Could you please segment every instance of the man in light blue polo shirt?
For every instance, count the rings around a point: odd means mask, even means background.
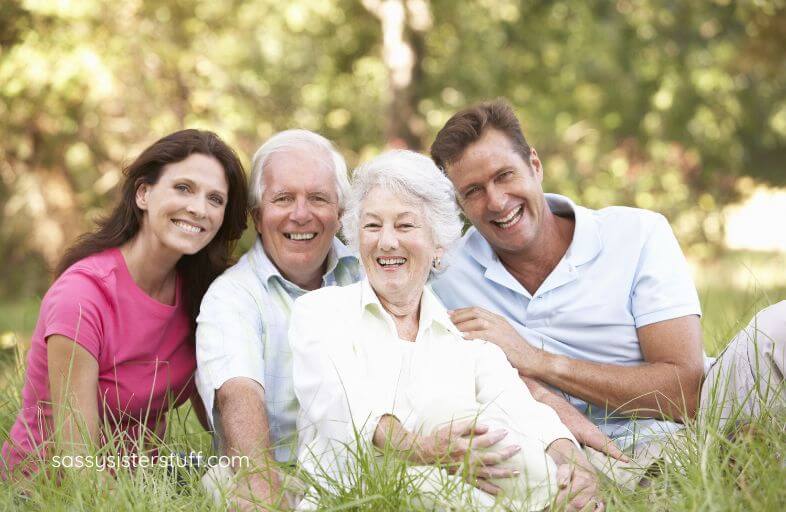
[[[443,275],[434,282],[432,287],[452,313],[453,322],[468,336],[486,339],[500,345],[538,399],[554,407],[581,442],[616,456],[614,447],[602,445],[607,435],[622,449],[646,445],[641,442],[675,430],[698,410],[705,367],[701,336],[699,300],[684,257],[666,219],[657,213],[633,208],[611,207],[595,211],[576,205],[566,197],[542,193],[543,168],[535,150],[527,144],[512,109],[499,99],[454,114],[437,136],[431,150],[434,161],[452,180],[461,209],[474,226],[466,233]],[[782,369],[783,342],[766,347],[769,367]],[[538,383],[560,390],[572,406]],[[577,411],[585,413],[604,435],[577,415]],[[718,381],[726,380],[718,371],[708,374]]]
[[[346,164],[330,142],[318,134],[304,130],[288,130],[275,135],[259,148],[253,159],[249,202],[258,236],[254,245],[238,262],[213,282],[203,300],[197,321],[196,340],[197,367],[196,382],[222,455],[247,457],[251,467],[240,473],[240,478],[234,477],[231,470],[216,466],[202,479],[205,486],[218,500],[222,492],[231,493],[235,507],[243,509],[255,502],[274,506],[283,495],[291,507],[296,497],[282,491],[279,475],[271,461],[294,464],[296,458],[298,405],[292,381],[292,357],[287,336],[292,303],[300,295],[323,286],[350,284],[360,279],[359,262],[335,236],[349,187]]]

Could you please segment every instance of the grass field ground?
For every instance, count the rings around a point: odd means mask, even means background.
[[[665,466],[662,474],[655,476],[649,486],[632,492],[618,489],[605,482],[603,490],[609,510],[650,512],[659,511],[786,511],[786,418],[766,416],[755,420],[733,437],[712,427],[688,429],[685,438],[675,438],[672,453],[679,463]],[[181,470],[177,475],[161,467],[132,472],[119,470],[115,478],[107,478],[107,473],[91,470],[63,472],[57,484],[43,473],[31,480],[24,494],[16,485],[0,485],[0,510],[155,510],[184,511],[217,510],[198,485],[199,473]],[[719,261],[696,266],[696,279],[704,312],[703,323],[706,351],[712,355],[719,353],[733,334],[748,322],[756,310],[786,298],[786,254],[731,253]],[[38,301],[30,300],[22,303],[0,304],[0,359],[0,440],[5,438],[18,410],[23,368],[22,354],[25,341],[35,322]],[[365,476],[362,484],[322,503],[324,510],[388,511],[417,509],[402,488],[396,465]],[[210,437],[199,426],[187,406],[172,412],[169,429],[160,449],[161,454],[175,452],[210,452]]]

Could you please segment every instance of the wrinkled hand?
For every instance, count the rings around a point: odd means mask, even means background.
[[[258,472],[237,476],[234,489],[229,500],[229,509],[233,512],[252,512],[274,510],[279,510],[283,500],[283,492],[277,475],[272,472]]]
[[[558,493],[555,499],[555,509],[568,512],[601,512],[605,509],[605,505],[599,495],[597,478],[596,474],[576,464],[568,463],[557,466],[557,477]]]
[[[454,310],[450,312],[451,320],[467,339],[479,338],[498,345],[506,355],[509,361],[522,375],[537,376],[537,370],[542,352],[534,347],[515,330],[505,318],[501,316],[479,307],[469,307]]]
[[[506,430],[489,431],[487,426],[478,424],[472,419],[454,422],[441,428],[429,436],[419,438],[415,447],[416,463],[442,466],[452,473],[462,471],[464,477],[469,483],[490,494],[498,494],[499,488],[486,480],[493,478],[507,478],[517,476],[519,472],[512,469],[500,468],[495,465],[510,458],[521,450],[521,446],[514,445],[496,451],[489,449],[503,439],[507,434]]]

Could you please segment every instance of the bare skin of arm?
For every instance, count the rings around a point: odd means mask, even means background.
[[[589,402],[630,414],[635,413],[643,417],[667,418],[683,421],[693,416],[697,407],[700,385],[703,374],[702,339],[699,318],[693,315],[662,321],[639,328],[637,332],[645,363],[631,366],[596,363],[553,354],[532,346],[502,317],[481,308],[462,308],[452,312],[452,320],[467,338],[480,338],[495,343],[503,349],[512,365],[524,376],[542,381]]]
[[[267,505],[279,507],[282,494],[277,474],[274,468],[274,458],[270,452],[269,425],[266,411],[264,390],[260,384],[245,377],[236,377],[225,382],[216,392],[216,403],[221,415],[221,423],[224,439],[223,450],[227,456],[247,456],[250,461],[250,468],[232,467],[238,476],[234,506],[240,510],[256,510]]]
[[[98,364],[95,358],[85,349],[69,338],[59,335],[53,335],[47,338],[47,356],[49,381],[55,429],[55,437],[58,451],[63,454],[88,454],[95,445],[99,437],[98,388]]]
[[[533,397],[538,401],[554,409],[563,424],[567,426],[579,443],[591,447],[616,459],[626,462],[630,459],[618,448],[614,442],[583,414],[561,396],[534,379],[527,377],[521,377],[529,389]]]
[[[541,379],[554,385],[558,383],[560,388],[591,403],[610,406],[626,413],[636,413],[643,416],[671,418],[682,421],[694,416],[697,407],[703,370],[701,331],[698,316],[688,316],[644,326],[637,331],[645,364],[630,367],[573,360],[563,356],[546,355],[543,360]]]

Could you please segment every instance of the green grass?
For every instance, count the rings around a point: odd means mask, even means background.
[[[786,417],[761,417],[730,439],[727,433],[711,427],[689,429],[685,438],[675,439],[672,454],[680,463],[664,465],[662,474],[654,477],[650,486],[632,492],[619,489],[606,482],[602,486],[608,510],[652,512],[660,511],[779,511],[786,508]],[[16,485],[0,485],[0,510],[181,510],[185,511],[220,510],[202,491],[197,473],[180,472],[180,482],[165,469],[156,467],[137,471],[118,471],[115,479],[95,470],[63,472],[59,484],[43,472],[32,479],[25,494]],[[747,324],[754,312],[764,306],[786,298],[786,272],[770,273],[786,257],[736,253],[720,261],[700,267],[698,283],[704,312],[703,323],[707,353],[717,354],[735,332]],[[360,471],[348,476],[337,495],[323,495],[322,510],[368,511],[425,510],[417,505],[417,495],[407,490],[406,482],[409,477],[402,466],[386,457],[378,459],[359,449],[356,456]],[[19,394],[23,373],[22,349],[34,323],[38,302],[28,301],[20,304],[0,304],[0,334],[11,348],[0,349],[0,440],[5,438],[19,408]],[[160,453],[198,451],[210,453],[210,437],[200,427],[188,407],[182,407],[170,414],[170,429],[161,444]]]

